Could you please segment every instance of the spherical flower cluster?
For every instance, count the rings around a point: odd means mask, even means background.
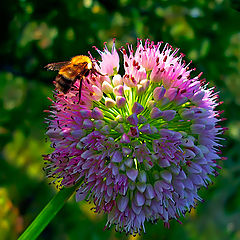
[[[105,45],[103,51],[97,50],[101,57],[99,64],[93,61],[97,70],[101,74],[91,74],[83,80],[83,85],[80,104],[78,101],[78,93],[79,81],[75,83],[76,88],[72,88],[67,94],[56,93],[48,121],[49,125],[47,133],[52,143],[54,151],[46,156],[48,177],[52,177],[66,187],[81,183],[75,195],[77,201],[86,200],[94,203],[96,212],[104,212],[108,214],[107,228],[114,223],[117,231],[124,231],[131,234],[139,233],[141,230],[145,231],[144,221],[156,222],[159,218],[163,220],[165,226],[169,226],[169,220],[178,218],[195,206],[197,200],[202,201],[197,190],[203,186],[207,187],[211,181],[210,175],[216,176],[218,167],[216,160],[220,159],[219,141],[224,129],[219,126],[220,112],[214,109],[219,104],[217,95],[213,89],[208,89],[204,80],[200,80],[201,73],[195,77],[190,76],[192,71],[183,59],[183,54],[178,54],[178,49],[173,49],[169,44],[155,43],[148,40],[144,42],[138,40],[136,50],[130,45],[117,51],[114,44],[110,52]],[[123,56],[123,76],[118,73],[120,67],[119,58],[120,52]]]

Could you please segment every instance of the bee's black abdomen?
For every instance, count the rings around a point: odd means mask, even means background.
[[[56,76],[56,80],[55,78],[56,82],[55,85],[57,89],[64,93],[64,94],[68,92],[72,86],[74,82],[74,81],[71,80],[66,78],[61,74],[59,74]]]

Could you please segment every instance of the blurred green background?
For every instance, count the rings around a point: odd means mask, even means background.
[[[51,153],[50,143],[45,141],[45,128],[44,119],[46,115],[43,111],[51,103],[47,98],[52,96],[54,72],[46,72],[42,67],[49,63],[67,60],[78,54],[86,54],[89,50],[93,53],[92,45],[102,48],[105,41],[111,46],[113,36],[117,38],[117,47],[127,42],[136,44],[136,37],[168,42],[175,47],[179,47],[186,56],[187,61],[193,60],[192,67],[197,67],[197,74],[202,71],[212,87],[216,85],[216,91],[220,91],[220,97],[225,103],[217,108],[225,111],[223,117],[228,118],[222,125],[229,128],[225,135],[223,154],[229,159],[219,164],[224,168],[208,190],[202,189],[199,193],[207,202],[201,203],[182,220],[182,225],[172,220],[170,229],[165,229],[161,221],[157,225],[146,224],[147,233],[134,239],[163,239],[204,240],[240,239],[240,90],[240,11],[239,1],[209,0],[162,1],[146,0],[74,0],[70,1],[58,0],[41,1],[33,0],[9,0],[0,2],[1,33],[0,44],[0,209],[0,239],[16,239],[54,195],[56,191],[54,186],[49,186],[42,169],[43,165],[42,154]],[[75,203],[73,197],[44,231],[38,239],[64,240],[81,239],[133,239],[123,234],[116,233],[112,227],[109,231],[103,231],[107,216],[94,214],[87,203]]]

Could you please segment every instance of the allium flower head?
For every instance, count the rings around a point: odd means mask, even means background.
[[[47,133],[55,150],[44,158],[48,161],[47,174],[66,187],[74,185],[80,181],[80,186],[76,194],[76,201],[86,200],[94,203],[96,212],[104,212],[108,214],[107,227],[114,224],[117,231],[124,231],[131,234],[146,230],[144,226],[145,221],[156,222],[159,218],[164,222],[165,226],[169,226],[169,220],[178,218],[195,206],[196,200],[201,201],[198,191],[202,186],[207,187],[211,181],[210,176],[218,174],[215,168],[220,168],[215,161],[219,159],[220,135],[224,130],[219,124],[219,112],[214,109],[218,104],[218,96],[213,89],[208,89],[204,81],[200,79],[202,73],[194,77],[190,76],[192,71],[183,59],[183,54],[178,54],[178,49],[174,49],[168,44],[150,42],[138,40],[136,52],[130,44],[127,51],[123,46],[118,53],[114,44],[111,52],[105,47],[103,51],[99,51],[101,59],[100,64],[95,66],[105,76],[97,75],[90,75],[83,80],[83,87],[80,104],[78,104],[78,91],[79,83],[66,94],[56,93],[48,121],[49,125]],[[123,54],[124,75],[119,74],[119,53]]]

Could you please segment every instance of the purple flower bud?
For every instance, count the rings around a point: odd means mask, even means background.
[[[172,175],[169,171],[165,170],[163,170],[163,172],[162,170],[160,174],[161,176],[166,182],[171,183],[172,179]]]
[[[59,139],[63,137],[60,135],[60,131],[62,130],[59,129],[50,129],[46,132],[46,136],[47,134],[49,138],[52,138]]]
[[[146,188],[146,184],[144,183],[140,183],[139,181],[136,185],[137,188],[140,193],[144,193],[144,192]]]
[[[161,117],[163,113],[159,108],[155,107],[151,110],[150,116],[152,117],[150,118],[156,119]]]
[[[124,89],[123,85],[119,85],[113,88],[113,93],[117,96],[123,96],[124,90]]]
[[[112,82],[113,80],[113,85],[116,86],[124,84],[123,83],[123,81],[121,75],[118,74],[114,76]]]
[[[189,137],[187,138],[182,139],[182,144],[184,147],[188,147],[189,148],[194,146],[194,141]]]
[[[195,93],[191,100],[193,103],[197,104],[202,101],[202,100],[205,95],[205,91],[204,90],[200,90],[202,91],[197,91],[199,92]]]
[[[156,87],[153,92],[153,97],[155,101],[157,101],[161,100],[164,96],[166,92],[166,89],[162,86],[160,87]]]
[[[116,103],[113,99],[106,97],[105,99],[105,103],[106,107],[111,108],[113,108],[116,104]]]
[[[126,133],[124,133],[121,138],[120,143],[127,143],[127,144],[131,142],[129,137],[128,137]]]
[[[182,98],[175,99],[176,105],[178,106],[182,105],[188,101],[188,98],[186,97],[180,97]]]
[[[124,212],[128,204],[129,199],[126,195],[125,197],[120,197],[117,202],[117,206],[120,212]]]
[[[193,107],[194,114],[194,118],[205,118],[209,116],[210,116],[211,113],[204,108],[198,107],[194,108]]]
[[[150,124],[147,124],[143,125],[140,129],[141,132],[147,134],[152,134],[152,130]]]
[[[194,152],[189,149],[186,149],[185,152],[185,159],[189,160],[194,158],[196,155]]]
[[[122,153],[118,150],[116,150],[113,155],[111,161],[115,163],[118,163],[122,161],[123,159]]]
[[[83,129],[79,129],[77,130],[73,130],[71,133],[72,136],[79,139],[80,138],[84,137],[85,135],[86,137],[86,131]]]
[[[127,159],[126,159],[124,163],[127,167],[131,168],[133,164],[133,160],[129,158]]]
[[[153,199],[155,197],[155,193],[152,185],[151,184],[147,184],[145,195],[146,198],[149,199]]]
[[[104,118],[103,113],[99,108],[95,107],[92,111],[92,118],[99,120],[99,119],[103,119]]]
[[[174,116],[175,118],[176,112],[175,110],[166,110],[162,112],[162,117],[165,121],[169,121],[173,120]]]
[[[137,126],[138,122],[137,114],[135,113],[134,113],[128,117],[127,120],[131,125]]]
[[[107,94],[108,94],[113,92],[113,88],[109,82],[105,81],[104,81],[102,85],[102,91]]]
[[[143,194],[138,191],[137,190],[134,196],[134,202],[136,205],[137,206],[143,206],[145,202],[145,198]]]
[[[130,155],[129,154],[133,151],[129,148],[127,147],[122,147],[122,151],[124,156]]]
[[[147,177],[146,172],[142,170],[142,172],[141,170],[138,176],[138,178],[139,182],[144,183],[146,183],[147,179]]]
[[[86,110],[81,110],[79,111],[82,118],[91,118],[92,114],[91,115],[92,111],[90,110],[84,109]]]
[[[105,135],[110,133],[110,129],[108,125],[106,125],[100,129],[100,132],[104,134],[105,134]]]
[[[170,101],[172,101],[176,98],[178,91],[178,89],[176,88],[172,88],[168,89],[168,91],[166,93],[166,95]]]
[[[126,99],[125,98],[121,96],[117,96],[116,99],[116,103],[118,107],[119,108],[123,108],[124,107],[126,103]]]
[[[119,133],[124,133],[124,129],[123,124],[119,123],[121,124],[119,124],[115,127],[115,131]]]
[[[191,131],[195,134],[199,134],[203,132],[205,128],[205,125],[203,124],[192,124],[190,127]]]
[[[138,175],[138,170],[134,169],[130,169],[126,171],[126,176],[127,174],[128,178],[134,182],[136,179]]]
[[[180,114],[180,116],[184,119],[188,119],[186,120],[190,119],[193,119],[195,115],[194,110],[190,109],[184,109]]]
[[[142,124],[146,122],[148,120],[146,118],[141,115],[139,117],[139,123]]]
[[[85,129],[92,129],[93,127],[93,122],[92,121],[88,119],[84,119],[83,124],[82,128],[83,127]]]
[[[105,121],[101,120],[97,120],[93,122],[96,129],[100,129],[105,125]]]
[[[144,107],[140,104],[136,102],[133,104],[132,111],[132,112],[137,114],[141,113],[144,109]]]

